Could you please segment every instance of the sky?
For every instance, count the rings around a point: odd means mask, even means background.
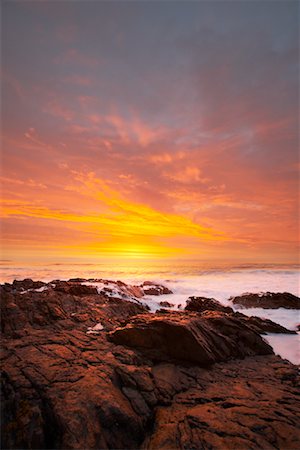
[[[216,260],[286,263],[296,262],[299,254],[299,125],[299,3],[295,1],[59,1],[4,1],[2,5],[1,49],[2,103],[2,151],[1,170],[2,200],[2,258],[7,260],[125,258],[197,258],[203,260]]]

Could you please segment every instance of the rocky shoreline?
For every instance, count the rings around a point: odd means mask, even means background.
[[[162,302],[163,308],[155,313],[150,312],[144,299],[148,295],[172,294],[169,288],[147,281],[138,286],[131,286],[119,281],[77,278],[66,281],[55,280],[49,283],[27,280],[1,285],[1,399],[2,417],[1,448],[8,449],[230,449],[296,449],[300,447],[300,439],[298,419],[300,412],[299,368],[275,355],[272,349],[261,335],[267,332],[296,333],[269,320],[246,316],[214,300],[200,297],[190,297],[184,310],[170,311],[171,303]],[[269,294],[261,299],[269,304],[273,296],[277,304],[299,306],[299,299],[289,294]],[[250,293],[252,305],[257,299]]]

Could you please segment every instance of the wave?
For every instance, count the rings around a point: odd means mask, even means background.
[[[289,292],[299,296],[299,265],[279,265],[275,264],[263,265],[229,265],[220,267],[188,263],[158,263],[136,264],[88,263],[66,263],[56,262],[45,265],[36,263],[30,266],[22,266],[19,262],[11,265],[6,261],[1,268],[1,282],[11,282],[15,279],[31,278],[48,282],[55,279],[67,280],[74,277],[89,278],[99,278],[123,281],[130,284],[139,284],[143,281],[147,280],[166,285],[173,291],[173,295],[165,295],[158,298],[148,296],[146,300],[153,311],[159,308],[159,302],[165,300],[174,304],[176,310],[180,304],[184,308],[187,298],[194,295],[215,298],[225,305],[231,305],[229,298],[247,292],[255,293],[268,291],[273,292]],[[241,311],[245,314],[268,318],[290,329],[295,329],[296,325],[300,322],[299,311],[278,309],[279,310],[264,310],[257,308]],[[299,335],[294,335],[288,338],[282,335],[278,337],[267,336],[275,352],[295,363],[300,364],[298,348],[300,348]]]

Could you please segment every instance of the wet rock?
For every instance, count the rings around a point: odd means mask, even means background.
[[[142,290],[143,290],[144,294],[149,295],[153,295],[158,296],[160,295],[171,294],[173,293],[170,289],[165,286],[157,284],[155,284],[149,281],[145,281],[141,286]]]
[[[72,278],[68,280],[69,282],[74,283],[74,282],[79,283],[87,282],[88,280],[84,278]]]
[[[141,298],[144,296],[144,291],[138,286],[126,285],[126,287],[124,290],[127,295],[140,299]]]
[[[38,292],[30,290],[24,293],[7,290],[2,290],[0,307],[1,309],[1,329],[4,335],[17,338],[29,333],[31,328],[37,329],[47,327],[52,329],[73,328],[75,323],[83,329],[87,329],[87,327],[99,322],[103,319],[105,326],[109,329],[124,322],[129,316],[146,312],[147,308],[139,303],[120,299],[108,298],[90,290],[90,286],[84,286],[78,285],[79,291],[77,290],[75,285],[71,285],[66,282],[56,283],[54,288],[50,287],[46,290],[42,292]],[[86,290],[81,288],[89,288]]]
[[[68,294],[80,296],[93,295],[97,294],[98,292],[96,287],[87,285],[83,285],[77,282],[72,283],[70,282],[59,282],[55,284],[54,290],[61,292],[70,293]]]
[[[219,311],[227,313],[232,315],[237,318],[239,318],[241,322],[252,329],[256,332],[260,334],[272,333],[276,333],[295,334],[295,331],[289,330],[282,326],[268,319],[265,319],[253,316],[249,317],[239,312],[234,312],[232,308],[224,306],[214,299],[202,297],[191,297],[187,300],[187,304],[185,308],[186,311],[196,311],[200,313],[211,310],[212,311]]]
[[[212,298],[200,297],[196,297],[192,296],[194,297],[189,297],[188,301],[187,299],[185,310],[190,311],[203,312],[208,310],[225,312],[226,313],[233,313],[233,309],[229,307],[226,307],[216,300]]]
[[[12,284],[12,288],[19,290],[37,289],[42,287],[46,285],[47,284],[41,281],[34,281],[31,279],[25,279],[23,280],[14,280]]]
[[[166,301],[162,301],[158,304],[161,306],[165,308],[170,308],[175,306],[174,304]]]
[[[229,299],[234,305],[238,305],[247,308],[256,308],[275,309],[279,308],[294,309],[300,309],[300,298],[290,293],[285,292],[283,293],[276,293],[266,292],[257,294],[253,293],[246,293],[240,296],[232,297]]]

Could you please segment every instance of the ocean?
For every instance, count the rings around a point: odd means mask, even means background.
[[[172,290],[174,294],[157,297],[148,295],[145,299],[153,312],[159,308],[159,302],[166,300],[174,305],[175,310],[180,304],[183,308],[189,296],[201,296],[215,298],[225,305],[230,305],[229,298],[247,292],[255,293],[268,291],[273,292],[289,292],[299,297],[300,291],[300,269],[298,265],[252,264],[214,264],[195,261],[144,261],[139,259],[128,261],[111,261],[92,263],[40,263],[23,264],[5,260],[1,264],[1,282],[11,282],[15,279],[31,278],[35,280],[49,281],[57,279],[65,280],[76,277],[89,278],[99,278],[113,280],[119,280],[131,284],[139,284],[144,281],[150,281],[164,284]],[[300,364],[300,332],[295,335],[269,334],[264,337],[272,346],[276,353],[296,364]],[[294,331],[300,322],[300,311],[280,308],[275,310],[256,308],[246,309],[244,308],[240,310],[246,314],[270,319]]]

